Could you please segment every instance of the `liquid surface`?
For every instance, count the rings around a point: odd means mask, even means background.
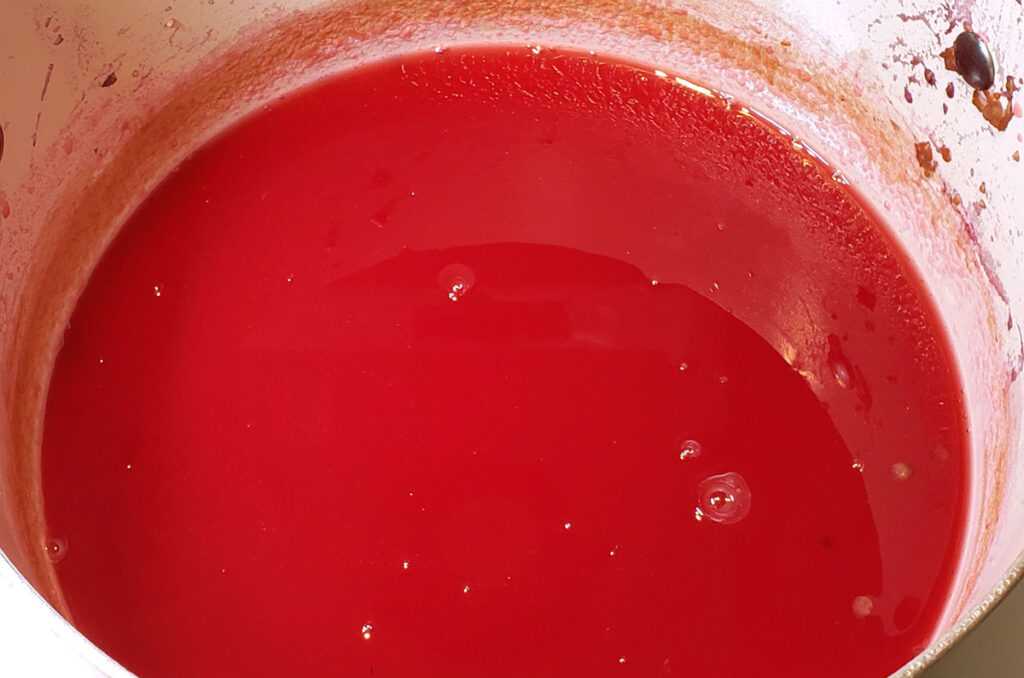
[[[518,676],[881,676],[899,667],[930,640],[959,554],[967,483],[960,392],[933,311],[910,269],[836,174],[748,110],[667,74],[580,54],[517,48],[431,53],[373,65],[293,93],[229,129],[178,168],[135,213],[101,262],[77,306],[56,365],[48,401],[43,461],[49,549],[76,625],[129,669],[144,675]]]

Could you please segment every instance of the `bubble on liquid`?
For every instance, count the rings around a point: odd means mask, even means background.
[[[728,377],[723,375],[718,378],[719,383],[725,385],[728,381]]]
[[[873,610],[873,602],[871,598],[865,595],[859,595],[852,600],[852,609],[854,616],[860,619],[864,618],[871,614]]]
[[[854,459],[851,465],[854,470],[862,473],[864,468],[864,464],[862,460],[858,459]]]
[[[572,524],[570,523],[572,522],[565,522],[564,525],[564,529],[567,530],[571,529]]]
[[[700,456],[702,452],[702,447],[700,443],[691,439],[682,439],[678,443],[679,456],[680,460],[694,459]]]
[[[913,468],[903,462],[896,462],[891,467],[891,472],[894,478],[901,481],[908,480],[914,473]]]
[[[735,524],[747,516],[751,507],[751,492],[744,478],[738,472],[728,472],[722,474],[711,476],[702,481],[697,488],[698,505],[697,510],[697,519],[701,521],[704,517],[721,524]]]
[[[68,549],[68,540],[64,537],[49,537],[45,542],[43,548],[52,563],[58,563],[66,557]]]
[[[372,632],[374,627],[372,622],[367,622],[362,625],[361,629],[361,633],[364,640],[369,640],[372,636]]]
[[[718,222],[716,226],[717,230],[721,232],[725,230],[726,228],[726,224],[721,222]]]
[[[684,361],[685,362],[680,362],[678,368],[680,372],[684,372],[688,370],[689,369],[689,365],[688,363]]]
[[[442,290],[451,301],[455,302],[464,297],[475,284],[475,273],[468,267],[461,264],[450,264],[442,269],[438,277],[438,282]]]
[[[623,656],[618,658],[618,663],[621,664],[625,664],[627,660],[627,658]]]
[[[161,285],[154,285],[152,289],[152,291],[153,295],[157,297],[161,297],[163,292],[163,289]]]

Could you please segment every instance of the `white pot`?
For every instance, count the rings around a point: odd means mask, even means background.
[[[1007,131],[997,131],[970,102],[971,89],[944,68],[940,55],[968,21],[989,43],[997,64],[997,89],[1009,74],[1024,74],[1024,49],[1017,5],[1003,0],[977,0],[963,10],[920,0],[888,0],[823,3],[812,0],[547,0],[538,2],[426,0],[358,3],[320,0],[211,0],[201,3],[52,0],[48,4],[10,0],[0,12],[0,124],[4,140],[0,168],[0,549],[0,672],[5,675],[118,676],[126,673],[63,621],[61,593],[44,548],[39,454],[43,409],[51,366],[74,301],[103,249],[141,198],[183,157],[234,119],[280,93],[328,73],[387,54],[455,44],[500,41],[581,47],[649,63],[738,97],[799,137],[838,168],[886,220],[920,272],[945,322],[964,384],[970,425],[972,489],[963,561],[933,644],[897,675],[917,674],[969,630],[1012,587],[1024,565],[1024,459],[1021,455],[1022,335],[1016,319],[1024,317],[1024,243],[1018,242],[1024,195],[1024,164],[1012,160],[1024,122],[1014,117]],[[948,146],[952,156],[927,177],[914,153],[916,142]],[[956,84],[953,97],[925,82],[925,67]]]

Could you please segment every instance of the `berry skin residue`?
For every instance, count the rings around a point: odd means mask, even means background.
[[[931,639],[960,553],[967,475],[959,386],[937,318],[907,261],[837,172],[750,109],[667,71],[533,45],[529,48],[441,49],[369,65],[292,93],[231,127],[191,156],[142,203],[99,263],[73,314],[50,386],[42,448],[47,551],[77,627],[116,659],[141,676],[371,676],[375,678],[542,678],[660,676],[881,678],[901,666]]]

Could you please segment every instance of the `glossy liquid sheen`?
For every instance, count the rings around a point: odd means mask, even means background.
[[[133,215],[97,268],[72,317],[50,386],[42,462],[50,549],[74,623],[101,647],[142,676],[274,676],[293,675],[473,677],[736,676],[884,676],[931,640],[962,546],[967,471],[960,387],[935,313],[907,261],[831,169],[745,107],[668,74],[593,56],[535,48],[488,49],[421,54],[362,67],[285,96],[216,137],[173,172]]]

